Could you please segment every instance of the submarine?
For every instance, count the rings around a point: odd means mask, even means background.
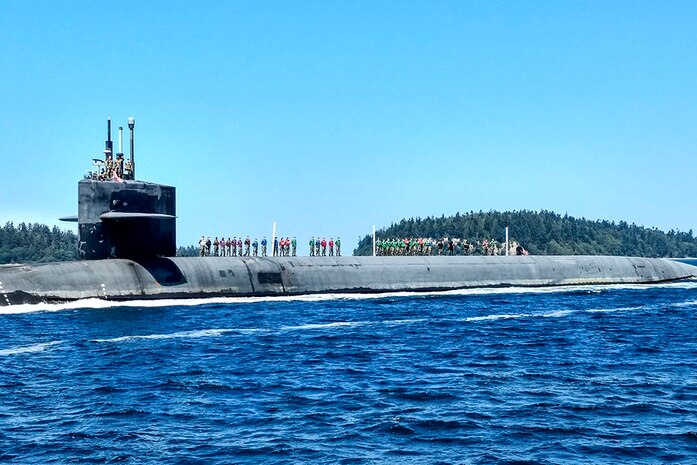
[[[659,283],[696,279],[697,267],[668,259],[607,256],[422,256],[288,257],[176,257],[176,187],[137,180],[135,175],[134,142],[135,119],[129,117],[130,141],[130,158],[126,160],[122,151],[122,127],[119,128],[119,147],[114,160],[110,118],[107,122],[107,137],[103,159],[94,159],[97,170],[78,181],[78,214],[61,220],[78,222],[78,260],[66,262],[0,265],[0,306],[40,303],[56,303],[96,298],[114,301],[221,297],[288,296],[308,294],[326,294],[446,291],[471,288],[528,287]]]

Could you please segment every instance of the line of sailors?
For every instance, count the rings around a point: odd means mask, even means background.
[[[328,252],[328,256],[334,256],[336,251],[336,256],[341,256],[341,240],[339,236],[335,242],[331,237],[328,242],[324,236],[321,240],[319,236],[315,239],[316,238],[312,237],[309,242],[309,246],[310,256],[327,256],[327,250]]]
[[[475,254],[488,255],[498,255],[505,252],[505,246],[499,244],[495,239],[486,239],[472,243],[466,239],[446,238],[435,240],[431,238],[408,238],[400,239],[395,238],[391,239],[376,239],[376,254],[381,256],[428,255],[471,255]],[[509,255],[528,255],[527,251],[515,241],[511,241]]]
[[[216,236],[212,242],[210,237],[201,236],[199,243],[200,250],[199,255],[204,256],[226,257],[243,256],[259,256],[259,246],[261,246],[261,256],[266,258],[268,245],[266,237],[262,238],[261,243],[255,238],[252,242],[248,235],[243,241],[242,236],[229,238],[222,237],[219,240]],[[297,252],[297,241],[294,236],[292,240],[288,237],[284,238],[275,238],[272,251],[272,256],[296,256]]]
[[[436,246],[435,240],[422,238],[414,239],[409,238],[401,239],[394,238],[390,239],[381,239],[377,238],[375,243],[376,249],[376,254],[380,256],[424,255],[432,255],[434,246]]]
[[[97,159],[94,160],[99,171],[90,172],[89,177],[94,180],[105,181],[114,180],[119,181],[132,179],[133,168],[130,159],[124,159],[124,155],[121,153],[116,154],[116,160],[113,160],[110,150],[105,150],[105,161],[103,162]]]

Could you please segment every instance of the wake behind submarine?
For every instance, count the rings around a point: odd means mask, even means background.
[[[78,261],[28,265],[0,265],[0,306],[97,298],[119,301],[132,300],[223,297],[270,296],[335,293],[376,293],[410,291],[443,291],[472,288],[628,284],[646,284],[691,279],[697,277],[697,267],[667,259],[605,256],[430,256],[328,257],[176,257],[176,187],[136,180],[134,153],[134,119],[129,117],[130,141],[130,158],[126,161],[122,152],[122,128],[119,128],[119,150],[114,160],[110,120],[108,120],[104,160],[96,159],[97,171],[78,182],[78,216],[60,219],[78,222]],[[120,176],[107,177],[101,171],[102,167],[114,169]]]

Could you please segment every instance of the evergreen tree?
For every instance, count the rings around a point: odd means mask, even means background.
[[[16,227],[13,222],[7,222],[4,227],[0,227],[0,264],[17,263],[42,263],[47,262],[73,260],[77,259],[77,236],[71,231],[63,231],[56,227],[51,228],[41,224],[21,223]]]
[[[692,230],[685,232],[671,230],[666,233],[654,228],[646,228],[622,221],[617,223],[604,220],[592,221],[543,210],[538,212],[523,210],[510,212],[472,212],[450,216],[405,219],[377,231],[377,238],[409,238],[420,237],[436,239],[451,237],[465,239],[474,242],[493,239],[502,244],[505,239],[505,226],[509,227],[510,239],[518,242],[533,255],[617,255],[651,257],[697,257],[697,241]],[[354,255],[372,255],[372,235],[366,235],[359,242]]]

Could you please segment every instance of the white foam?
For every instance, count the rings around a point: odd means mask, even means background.
[[[309,324],[293,326],[284,326],[279,329],[283,331],[302,330],[324,329],[328,328],[341,327],[357,326],[366,324],[370,324],[367,322],[350,322],[343,321],[339,322],[336,322],[320,324]]]
[[[562,317],[575,313],[573,310],[558,310],[538,315],[545,318],[557,318]]]
[[[152,340],[175,339],[183,339],[192,338],[190,339],[217,337],[232,333],[239,334],[265,332],[270,330],[253,328],[239,328],[229,329],[225,328],[221,329],[212,328],[207,329],[167,333],[161,333],[142,335],[121,336],[121,337],[102,339],[93,339],[92,342],[98,342],[102,343],[109,342],[124,342],[136,340]]]
[[[19,314],[39,312],[53,312],[80,309],[103,308],[113,307],[115,302],[93,298],[54,304],[48,303],[9,305],[11,306],[0,307],[0,314]]]
[[[242,334],[263,332],[268,333],[278,333],[288,331],[307,331],[337,328],[347,328],[365,325],[390,325],[419,323],[429,320],[425,318],[418,318],[416,319],[405,319],[374,321],[339,321],[327,323],[310,323],[298,325],[284,326],[277,328],[237,328],[207,329],[160,334],[122,336],[114,338],[92,340],[92,342],[105,343],[117,343],[138,340],[157,340],[183,338],[195,338],[218,337],[232,333]],[[562,309],[541,313],[516,313],[494,314],[454,319],[444,319],[438,321],[454,321],[475,322],[527,318],[559,318],[580,312],[598,313],[603,312],[636,311],[649,308],[645,306],[632,306],[615,308],[579,310]],[[17,353],[41,351],[52,345],[61,343],[61,341],[4,350],[0,350],[0,355],[8,355]],[[697,300],[675,304],[673,306],[697,306]]]
[[[496,314],[490,315],[473,317],[469,317],[460,321],[486,321],[491,320],[506,319],[523,318],[536,316],[532,314]]]
[[[415,292],[409,291],[382,293],[335,293],[289,296],[257,297],[225,297],[182,299],[163,299],[120,301],[93,298],[63,303],[48,303],[13,305],[0,308],[0,314],[18,314],[38,312],[52,312],[81,309],[101,309],[125,307],[130,308],[155,308],[173,306],[192,306],[230,304],[234,305],[267,302],[275,302],[302,301],[310,302],[344,300],[370,300],[391,298],[447,296],[488,295],[513,294],[539,294],[584,292],[599,293],[605,290],[631,289],[642,290],[662,288],[697,289],[697,280],[670,283],[597,285],[546,287],[515,287],[493,288],[478,288],[443,291]]]
[[[642,310],[648,308],[644,306],[633,306],[631,307],[620,307],[616,308],[596,309],[589,309],[584,311],[591,313],[607,313],[614,312],[631,311]]]
[[[689,301],[672,304],[671,306],[676,307],[686,307],[697,306],[697,300],[693,300],[695,301]]]
[[[164,334],[136,335],[119,337],[106,339],[95,339],[91,342],[98,342],[102,343],[107,342],[122,342],[135,340],[162,339],[189,338],[218,337],[224,334],[237,331],[244,331],[246,330],[224,329],[207,329],[201,330],[179,332]]]
[[[0,314],[19,314],[39,312],[52,312],[81,309],[134,308],[156,308],[174,306],[195,306],[229,304],[235,305],[268,302],[278,302],[301,301],[312,302],[319,301],[376,299],[388,297],[401,297],[416,295],[443,294],[441,293],[406,293],[370,294],[351,294],[320,294],[289,296],[245,297],[225,297],[178,299],[158,299],[119,301],[92,298],[60,303],[23,304],[0,307]]]
[[[410,319],[388,320],[384,320],[380,323],[385,324],[391,325],[408,324],[415,323],[427,321],[427,319],[425,318],[421,318],[417,319]]]
[[[6,356],[19,354],[41,352],[45,350],[50,347],[63,343],[63,341],[52,341],[52,342],[36,344],[32,345],[5,349],[0,350],[0,356]]]
[[[567,316],[577,312],[574,310],[554,310],[554,311],[543,313],[531,313],[509,314],[496,314],[481,316],[469,317],[459,321],[486,321],[502,319],[529,318],[558,318]]]

